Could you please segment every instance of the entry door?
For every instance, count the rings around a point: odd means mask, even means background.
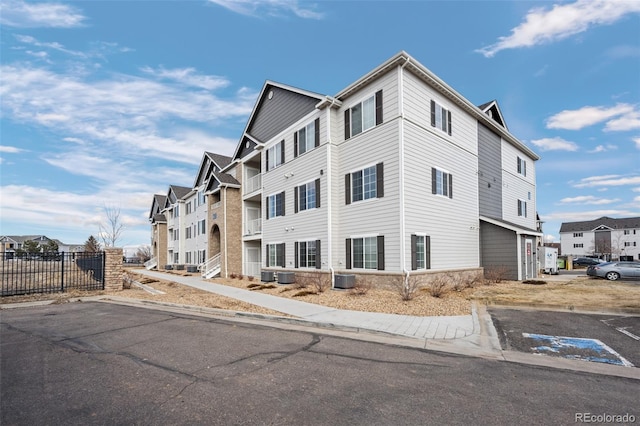
[[[534,266],[533,245],[533,240],[529,239],[525,239],[525,262],[526,264],[525,279],[529,279],[533,277]]]

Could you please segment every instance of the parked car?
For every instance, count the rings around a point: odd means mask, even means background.
[[[572,261],[574,267],[579,266],[587,266],[596,265],[602,263],[603,261],[599,259],[587,257],[581,257],[583,258],[579,258],[573,259],[573,263]]]
[[[614,281],[623,278],[633,278],[640,279],[640,262],[619,261],[617,262],[608,262],[595,265],[589,266],[587,270],[587,275],[606,279]]]

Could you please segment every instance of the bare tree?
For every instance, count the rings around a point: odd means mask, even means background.
[[[116,247],[117,242],[119,241],[125,228],[125,226],[122,221],[120,208],[112,206],[106,206],[105,204],[104,211],[107,220],[99,225],[100,231],[100,237],[105,247]]]
[[[147,245],[142,245],[137,249],[136,256],[138,258],[141,263],[143,263],[151,259],[152,255],[151,248],[151,246]]]

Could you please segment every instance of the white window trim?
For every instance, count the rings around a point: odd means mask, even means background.
[[[358,133],[354,135],[353,132],[353,121],[350,117],[350,139],[354,137],[358,136],[378,126],[375,123],[376,121],[376,115],[375,99],[377,91],[383,90],[382,88],[378,88],[367,95],[363,96],[357,101],[350,105],[347,109],[351,118],[351,111],[354,107],[358,105],[362,105],[366,100],[373,98],[374,102],[374,125],[371,127],[362,130]]]

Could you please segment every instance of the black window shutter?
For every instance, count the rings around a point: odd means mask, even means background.
[[[266,197],[265,200],[265,217],[267,221],[269,218],[269,197]]]
[[[299,268],[299,244],[300,243],[296,242],[294,244],[294,252],[295,264],[295,268]]]
[[[436,121],[435,113],[436,115],[435,106],[435,101],[433,100],[431,100],[430,104],[431,112],[430,110],[431,116],[431,126],[434,127],[435,127]]]
[[[382,90],[381,90],[377,92],[376,91],[375,97],[376,119],[376,125],[382,124],[383,120],[383,105]]]
[[[295,159],[298,155],[298,131],[294,132],[294,157]]]
[[[283,139],[281,142],[281,153],[280,151],[281,159],[281,164],[284,164],[285,162],[285,142]]]
[[[430,236],[425,236],[425,253],[426,261],[425,263],[426,269],[431,269],[431,251],[430,240]]]
[[[383,163],[378,163],[376,166],[376,182],[377,198],[381,198],[384,197],[384,170]]]
[[[449,110],[447,111],[448,129],[448,134],[450,135],[452,134],[451,119],[451,111]]]
[[[268,171],[269,169],[269,150],[266,150],[266,164],[265,171]]]
[[[285,216],[285,193],[284,191],[280,194],[282,194],[282,199],[281,206],[280,210],[281,216]]]
[[[281,256],[280,261],[279,263],[281,267],[285,267],[285,258],[286,256],[285,243],[282,243],[280,244],[281,248]]]
[[[314,126],[315,130],[315,147],[318,147],[320,143],[320,119],[318,118],[316,118]]]
[[[411,235],[411,269],[413,270],[417,270],[417,252],[416,254],[417,248],[417,236],[415,235]]]
[[[299,187],[295,187],[294,190],[294,212],[297,213],[299,212]]]
[[[349,239],[346,239],[346,269],[351,269],[351,239],[347,238]]]
[[[377,268],[379,270],[384,270],[385,268],[385,260],[384,256],[385,252],[384,247],[384,236],[378,236],[377,239],[377,259],[378,263]]]
[[[449,186],[448,190],[448,194],[449,198],[453,198],[452,191],[452,185],[453,187],[452,180],[452,176],[450,173],[448,176],[448,186]]]
[[[350,138],[351,134],[350,133],[350,114],[351,110],[347,109],[344,114],[344,136],[345,140]]]
[[[267,267],[272,266],[269,263],[269,244],[267,244],[266,247],[265,265]]]
[[[352,174],[348,173],[345,176],[345,204],[347,204],[347,205],[351,204],[351,175]]]
[[[316,269],[321,269],[321,240],[316,240]]]
[[[315,207],[318,208],[321,206],[320,185],[320,180],[319,178],[315,180],[315,191],[316,203]]]
[[[436,169],[432,167],[432,194],[436,194],[437,193],[436,178]]]

